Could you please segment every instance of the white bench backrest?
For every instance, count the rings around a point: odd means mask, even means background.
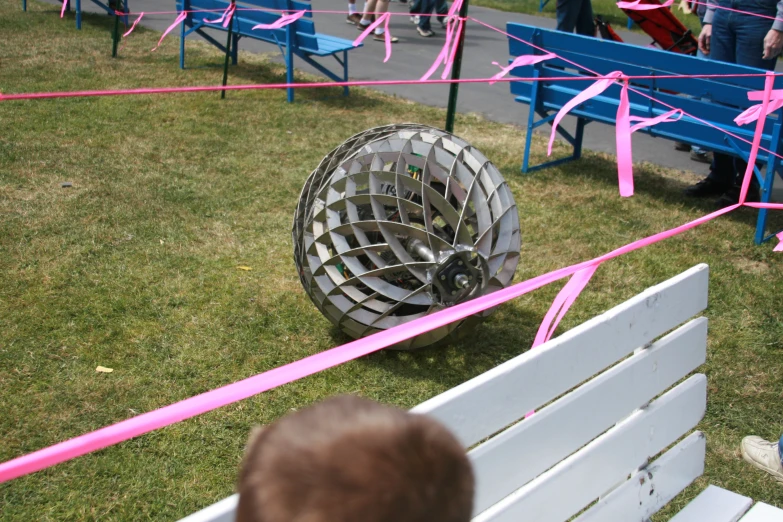
[[[707,307],[708,267],[700,264],[552,340],[414,408],[413,412],[431,415],[447,425],[466,446],[477,476],[474,521],[507,521],[564,522],[599,500],[576,519],[580,522],[645,520],[703,472],[705,444],[701,433],[693,433],[650,466],[647,461],[689,432],[702,418],[706,405],[706,377],[697,374],[662,394],[705,362],[707,321],[704,317],[685,322]],[[189,522],[232,522],[237,499],[236,494],[183,520]],[[684,323],[684,325],[654,342],[656,338]],[[540,410],[525,420],[526,412]]]

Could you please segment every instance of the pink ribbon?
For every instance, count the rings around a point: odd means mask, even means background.
[[[63,18],[66,10],[67,5],[69,0],[63,0],[62,5],[60,17]]]
[[[141,12],[128,31],[123,34],[122,36],[123,38],[129,36],[136,27],[137,26],[144,15],[144,12]]]
[[[455,31],[453,23],[447,25],[445,40],[444,45],[433,63],[426,73],[421,77],[420,81],[426,81],[432,76],[441,64],[446,64],[440,79],[446,79],[452,67],[459,40],[463,30],[464,20],[459,19],[458,15],[463,0],[455,0],[448,12],[447,18],[452,20],[457,19],[457,27]]]
[[[775,79],[775,75],[772,71],[768,71],[765,80],[765,88],[763,94],[763,99],[760,110],[760,114],[766,115],[763,117],[759,117],[756,122],[756,127],[748,160],[739,197],[739,204],[745,203],[751,180],[754,175],[754,168],[767,115]],[[768,173],[768,175],[774,175],[774,173]]]
[[[357,39],[353,42],[353,46],[355,47],[359,46],[364,39],[376,28],[382,23],[384,23],[385,49],[386,51],[384,62],[385,63],[390,59],[392,52],[391,36],[389,30],[389,25],[390,13],[383,13],[383,14],[367,27]]]
[[[548,53],[543,55],[524,55],[516,57],[511,64],[506,67],[501,66],[498,62],[492,62],[492,64],[501,67],[501,71],[492,77],[492,79],[488,82],[491,86],[498,80],[504,77],[512,70],[517,67],[532,65],[550,59],[556,58],[558,56],[552,53]]]
[[[255,30],[259,29],[270,30],[279,29],[293,23],[304,16],[307,11],[303,10],[292,14],[285,15],[281,17],[277,20],[271,24],[259,24],[251,28],[251,30]]]
[[[598,267],[600,263],[596,263],[580,270],[576,272],[558,294],[542,322],[540,326],[532,346],[533,348],[550,340],[550,339],[559,323],[588,283]]]
[[[641,1],[643,0],[636,0],[631,2],[621,1],[616,4],[618,8],[623,9],[642,11],[658,9],[660,8],[669,7],[674,4],[674,0],[668,0],[662,4],[642,4]]]
[[[617,112],[616,125],[616,147],[619,190],[621,197],[631,197],[634,193],[634,188],[631,134],[637,130],[664,122],[671,122],[679,120],[683,116],[683,111],[679,109],[672,110],[653,118],[630,117],[630,107],[628,93],[628,84],[625,80],[622,88]],[[635,125],[631,126],[631,121],[640,122]],[[676,114],[677,118],[671,118]]]
[[[783,231],[779,232],[776,236],[779,242],[778,243],[773,250],[775,252],[783,252]]]
[[[614,83],[616,79],[623,77],[622,71],[613,71],[604,78],[595,82],[589,87],[577,95],[560,109],[557,114],[552,125],[552,129],[548,146],[548,155],[551,155],[553,143],[556,135],[557,126],[564,116],[571,110],[587,100],[592,98],[603,92]]]
[[[203,22],[213,24],[222,23],[223,28],[227,28],[232,18],[236,8],[235,2],[232,2],[226,9],[222,14],[221,17],[215,20],[208,20],[204,19]]]
[[[166,29],[162,35],[157,45],[151,51],[155,51],[159,48],[163,41],[165,37],[181,23],[185,20],[187,16],[187,12],[183,11],[184,12],[180,13],[173,23]]]
[[[761,113],[762,104],[757,104],[747,109],[733,120],[739,125],[744,125],[758,120]],[[783,90],[772,90],[770,97],[771,102],[766,110],[765,117],[777,110],[783,107]],[[748,98],[752,101],[763,100],[764,91],[754,91],[748,93]]]

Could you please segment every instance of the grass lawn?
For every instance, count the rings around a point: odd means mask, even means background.
[[[297,104],[286,104],[284,91],[230,92],[223,102],[217,93],[11,102],[0,102],[0,462],[104,426],[335,346],[346,341],[316,310],[301,288],[293,263],[290,224],[303,182],[325,153],[352,134],[380,124],[414,121],[442,127],[446,112],[358,88],[349,98],[322,99],[324,90],[299,91]],[[381,352],[225,408],[0,486],[1,520],[173,520],[231,494],[248,429],[332,394],[353,393],[408,408],[527,350],[560,285],[553,285],[502,306],[494,316],[456,345],[410,353]],[[604,264],[561,325],[561,332],[702,261],[711,266],[710,327],[708,362],[709,406],[701,426],[708,438],[707,474],[687,492],[690,498],[710,482],[783,507],[783,488],[738,459],[738,443],[746,433],[776,438],[783,430],[783,317],[780,304],[783,256],[751,242],[756,212],[745,209],[693,231]],[[581,161],[529,176],[518,174],[524,134],[520,129],[461,114],[455,130],[493,160],[508,179],[518,205],[524,241],[516,281],[586,259],[706,214],[711,208],[680,197],[680,189],[694,177],[644,164],[636,167],[637,196],[619,199],[613,157],[589,153]],[[222,61],[219,53],[195,43],[189,54],[190,70],[179,71],[175,35],[155,53],[149,52],[160,35],[138,28],[116,60],[110,59],[110,18],[88,15],[82,32],[57,17],[57,7],[32,2],[24,14],[17,0],[0,0],[0,89],[3,93],[219,83]],[[280,82],[285,72],[261,56],[243,55],[231,74],[231,82]],[[95,373],[98,365],[114,368],[113,374]],[[543,143],[536,139],[536,155],[541,159]]]
[[[470,4],[497,9],[504,11],[543,16],[554,18],[556,14],[556,0],[550,0],[541,12],[539,12],[539,0],[470,0]],[[628,18],[621,9],[616,6],[616,0],[592,0],[592,7],[594,15],[600,15],[615,28],[625,29]],[[697,37],[702,29],[699,20],[695,13],[688,15],[681,11],[677,6],[680,2],[676,2],[670,11]],[[638,26],[634,25],[632,30],[641,31]]]

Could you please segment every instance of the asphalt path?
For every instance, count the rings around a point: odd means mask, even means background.
[[[445,31],[435,22],[433,26],[437,36],[430,38],[420,37],[407,16],[391,16],[390,32],[401,40],[394,45],[391,59],[384,64],[385,45],[367,38],[364,46],[349,53],[349,72],[352,80],[417,80],[430,67],[443,45]],[[525,126],[527,119],[529,106],[514,102],[507,83],[460,85],[457,111],[464,113],[478,113],[491,120]],[[462,78],[488,78],[500,70],[492,62],[507,63],[509,55],[507,36],[475,23],[467,23]],[[633,154],[635,162],[648,162],[662,166],[707,175],[708,165],[692,161],[688,153],[675,151],[673,142],[641,134],[633,134]],[[449,85],[411,84],[372,87],[381,91],[432,106],[446,107]],[[468,15],[502,30],[509,21],[553,29],[556,22],[552,19],[471,6]],[[351,39],[359,34],[355,25],[347,24],[344,14],[314,13],[316,32]],[[583,146],[587,149],[615,154],[615,127],[594,122],[586,129]],[[159,0],[128,0],[131,13],[175,10],[175,1],[163,2]],[[177,16],[173,14],[160,15],[146,14],[139,25],[163,32]],[[240,40],[240,50],[261,53],[277,53],[275,60],[282,62],[277,46],[247,39]],[[316,11],[347,11],[347,2],[343,0],[322,0],[313,4]],[[647,46],[651,41],[647,35],[615,28],[625,42]],[[407,5],[392,1],[390,11],[397,13],[407,13]],[[321,75],[300,60],[295,67],[313,74]],[[783,183],[777,179],[775,199],[783,199]],[[177,31],[171,33],[164,45],[178,45]],[[99,7],[84,1],[85,11],[99,12]],[[569,117],[564,120],[566,129],[574,129],[575,119]],[[362,0],[356,3],[362,7]],[[432,78],[439,78],[439,72]],[[57,4],[56,0],[46,1]]]

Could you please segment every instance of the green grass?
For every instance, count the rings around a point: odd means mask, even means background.
[[[0,102],[0,462],[104,426],[346,342],[316,310],[300,287],[292,259],[290,224],[301,186],[323,155],[350,135],[376,125],[413,120],[441,127],[445,112],[359,88],[344,100],[336,89],[326,101],[322,90],[299,91],[297,104],[286,104],[283,91],[231,92],[223,102],[217,93],[14,102]],[[0,486],[2,520],[175,519],[230,494],[248,429],[335,393],[354,393],[408,408],[527,350],[559,286],[555,284],[507,304],[466,339],[449,347],[410,353],[378,353],[219,410]],[[561,332],[702,261],[711,266],[710,324],[708,413],[701,425],[709,440],[706,474],[684,499],[711,482],[776,505],[783,505],[783,488],[738,459],[737,444],[746,433],[776,438],[783,430],[783,322],[780,307],[781,255],[751,242],[755,212],[743,211],[603,265],[559,328]],[[492,158],[507,178],[518,203],[524,243],[516,281],[596,256],[624,244],[706,214],[711,209],[680,197],[679,192],[694,176],[645,165],[636,167],[637,196],[619,199],[613,157],[589,153],[580,161],[528,177],[518,174],[524,131],[460,114],[455,131]],[[109,18],[87,15],[84,30],[75,32],[71,18],[60,21],[53,6],[33,3],[25,14],[15,0],[0,0],[0,89],[2,93],[130,87],[217,84],[222,72],[219,53],[196,44],[189,53],[190,69],[179,71],[174,36],[156,53],[149,52],[159,35],[138,28],[115,61],[110,58]],[[284,71],[261,56],[243,55],[231,74],[231,83],[283,81]],[[540,160],[545,149],[537,138],[534,158]],[[95,373],[98,364],[115,369],[111,374]]]
[[[470,0],[470,4],[504,11],[543,16],[554,18],[556,14],[556,0],[550,0],[541,12],[539,12],[539,0]],[[600,15],[616,29],[626,29],[628,17],[616,5],[616,0],[591,0],[594,15]],[[687,15],[674,5],[671,11],[697,38],[701,30],[699,19],[695,13]],[[635,24],[632,29],[638,31],[642,31]]]

